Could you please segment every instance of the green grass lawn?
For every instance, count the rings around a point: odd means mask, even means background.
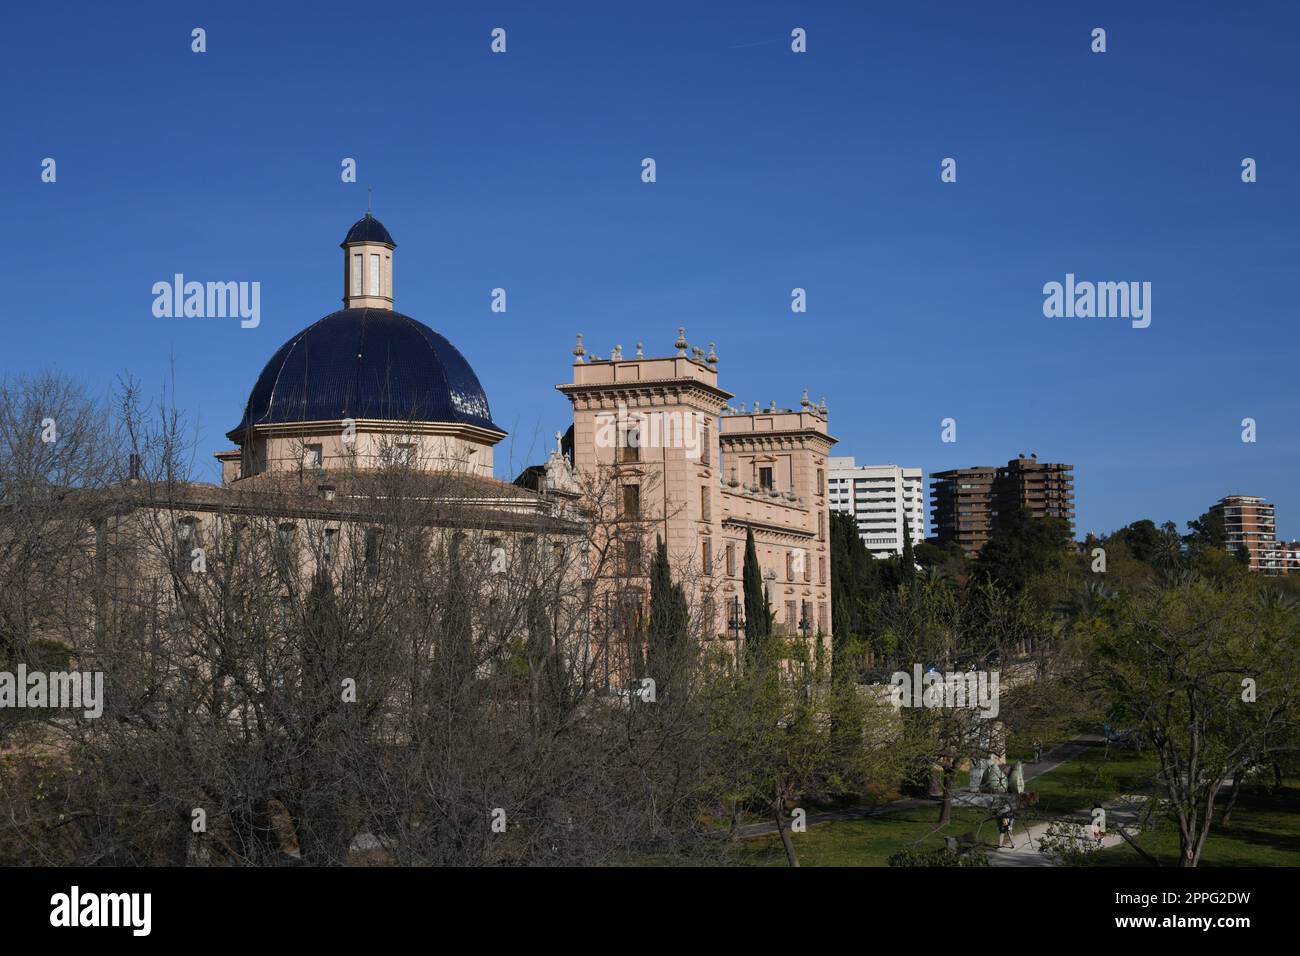
[[[1129,750],[1112,749],[1108,758],[1103,745],[1090,748],[1072,760],[1026,783],[1026,789],[1040,795],[1035,810],[1037,815],[1062,815],[1089,808],[1096,802],[1104,802],[1122,794],[1143,794],[1152,791],[1159,762],[1151,750],[1139,755]]]
[[[954,808],[952,823],[936,831],[937,806],[929,806],[813,826],[803,833],[791,835],[802,866],[886,866],[889,855],[915,844],[918,850],[943,847],[944,838],[978,830],[980,842],[990,846],[997,842],[997,831],[984,812],[970,808]],[[1300,866],[1300,779],[1289,779],[1280,793],[1270,794],[1265,786],[1246,784],[1233,814],[1231,828],[1213,827],[1202,858],[1203,866]],[[1102,745],[1027,783],[1027,789],[1039,793],[1039,804],[1029,813],[1034,821],[1064,815],[1125,794],[1151,793],[1159,764],[1153,754],[1113,749],[1108,758]],[[755,866],[787,866],[779,836],[773,834],[744,841],[737,851],[737,863]],[[1177,864],[1177,835],[1172,823],[1163,822],[1136,837],[1139,844],[1166,865]],[[1125,844],[1095,853],[1088,860],[1089,866],[1144,867],[1149,865]],[[1226,790],[1219,803],[1226,802]]]
[[[889,855],[915,844],[921,849],[942,848],[945,836],[955,836],[974,830],[988,814],[968,808],[954,808],[952,822],[941,830],[936,830],[938,806],[928,806],[882,814],[868,819],[838,821],[810,827],[805,833],[791,834],[801,866],[886,866]],[[779,836],[772,834],[745,840],[739,850],[738,862],[743,865],[762,866],[788,866]],[[994,823],[985,823],[979,833],[981,841],[991,845],[996,844],[997,832]]]
[[[1225,830],[1216,824],[1212,827],[1199,865],[1215,867],[1240,866],[1271,866],[1300,867],[1300,780],[1290,778],[1279,793],[1269,794],[1264,786],[1245,784],[1233,813],[1231,827]],[[1174,823],[1162,821],[1155,829],[1141,834],[1136,839],[1139,845],[1158,859],[1162,866],[1176,866],[1178,853],[1178,837]],[[1127,845],[1100,851],[1089,858],[1089,865],[1108,866],[1149,866]],[[1221,792],[1215,814],[1227,800],[1226,792]]]

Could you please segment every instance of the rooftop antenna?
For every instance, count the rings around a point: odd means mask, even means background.
[[[368,204],[367,215],[370,216],[372,212],[373,202],[373,186],[368,186]]]

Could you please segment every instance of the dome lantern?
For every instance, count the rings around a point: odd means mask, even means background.
[[[343,301],[345,308],[392,309],[394,300],[392,284],[395,243],[385,227],[369,211],[352,226],[341,246],[344,253],[344,292]]]

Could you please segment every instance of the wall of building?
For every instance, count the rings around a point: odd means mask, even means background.
[[[829,505],[832,510],[853,515],[858,523],[861,538],[874,557],[883,558],[903,553],[904,516],[907,520],[913,546],[923,542],[925,535],[925,508],[922,470],[918,468],[905,468],[890,464],[857,466],[853,457],[831,457],[829,461],[828,482]]]
[[[693,358],[680,343],[676,357],[592,359],[583,354],[572,367],[572,381],[557,386],[574,404],[573,461],[577,471],[614,485],[616,500],[630,484],[636,486],[644,553],[663,539],[676,574],[690,584],[713,621],[712,632],[725,640],[740,640],[732,619],[738,601],[743,604],[742,573],[746,534],[752,528],[777,626],[787,632],[823,633],[828,649],[831,624],[826,457],[835,440],[828,435],[826,417],[808,402],[796,410],[775,408],[743,414],[730,407],[731,394],[718,387],[717,363],[696,350]],[[635,451],[629,449],[629,432],[637,435]]]

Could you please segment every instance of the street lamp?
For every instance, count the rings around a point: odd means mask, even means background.
[[[740,637],[745,625],[740,604],[740,600],[738,596],[733,596],[732,609],[728,625],[733,632],[735,644],[737,661],[739,664],[740,652]]]

